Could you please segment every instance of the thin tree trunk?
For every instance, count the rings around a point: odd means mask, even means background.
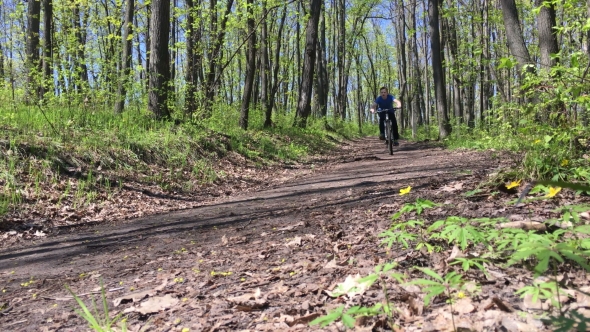
[[[217,32],[217,35],[213,42],[213,46],[209,51],[209,67],[206,80],[206,89],[204,117],[209,117],[211,113],[211,107],[214,100],[218,84],[218,70],[221,63],[221,48],[224,42],[226,33],[226,26],[234,0],[228,0],[226,4],[225,12],[218,30],[217,21],[216,8],[217,0],[210,0],[210,14],[211,18],[210,25],[210,34],[212,35]]]
[[[201,6],[201,1],[197,0],[197,3],[196,7],[193,0],[186,0],[187,10],[188,10],[187,19],[186,43],[187,51],[187,62],[185,72],[185,79],[187,85],[185,107],[185,114],[192,114],[197,107],[197,96],[199,85],[202,85],[203,81],[202,64],[202,52],[198,46],[200,45],[202,36],[201,26],[195,24],[195,17],[200,17]]]
[[[127,3],[122,38],[122,53],[120,77],[118,87],[117,100],[115,103],[115,113],[119,113],[123,112],[126,95],[126,88],[129,81],[129,77],[131,73],[132,57],[132,45],[133,21],[135,6],[134,0],[127,0]]]
[[[261,54],[260,63],[261,63],[259,72],[261,89],[260,92],[261,105],[265,108],[268,103],[269,85],[270,68],[269,65],[268,32],[267,11],[266,0],[263,0],[262,3],[263,20],[261,30],[261,48],[260,50]]]
[[[44,36],[43,37],[43,60],[42,64],[43,68],[43,82],[41,88],[40,98],[44,98],[43,97],[47,91],[48,92],[53,85],[52,74],[52,56],[53,44],[52,40],[53,32],[53,5],[52,0],[43,0],[44,21],[43,24],[44,28],[43,29]],[[1,55],[0,56],[0,60],[2,60]]]
[[[150,65],[151,49],[151,14],[151,10],[152,6],[150,1],[150,3],[146,5],[146,18],[147,22],[146,37],[146,63],[145,67],[146,73],[146,87],[149,90]]]
[[[170,79],[169,44],[168,46],[170,31],[170,0],[153,0],[151,6],[151,24],[150,29],[151,41],[150,48],[152,51],[150,55],[149,93],[148,110],[153,114],[156,119],[168,118],[170,114],[168,106],[168,102]]]
[[[76,4],[74,7],[73,16],[73,25],[75,33],[75,37],[77,42],[76,53],[76,70],[77,74],[76,90],[81,93],[85,90],[89,83],[88,76],[88,71],[85,56],[86,34],[86,28],[88,20],[88,14],[86,10],[80,11],[80,4]],[[111,54],[114,56],[114,49]]]
[[[405,7],[404,0],[400,0],[399,13],[399,19],[397,23],[398,37],[398,47],[397,47],[400,60],[401,60],[401,64],[399,69],[401,73],[401,77],[399,99],[403,106],[411,110],[411,104],[408,108],[406,102],[407,80],[407,67],[406,50],[405,46],[406,42],[405,19]],[[404,122],[403,109],[399,114],[400,119],[399,120],[403,127]]]
[[[239,124],[242,129],[247,130],[248,128],[250,102],[252,94],[254,78],[256,71],[256,45],[255,24],[253,9],[254,0],[247,0],[247,23],[249,39],[248,43],[246,77],[244,84],[244,89]]]
[[[316,63],[317,69],[315,91],[316,89],[316,113],[321,117],[326,117],[327,113],[328,93],[329,93],[328,86],[329,85],[328,80],[329,79],[327,70],[326,49],[326,36],[325,9],[325,5],[322,3],[322,10],[320,18],[319,38],[316,53]]]
[[[346,86],[346,75],[345,71],[346,59],[346,4],[345,0],[337,0],[338,5],[337,8],[338,32],[337,62],[338,76],[338,87],[336,111],[337,116],[343,120],[346,118],[347,95]]]
[[[265,116],[265,120],[264,127],[267,128],[272,125],[272,111],[275,105],[275,97],[279,87],[280,82],[278,78],[279,71],[280,67],[280,59],[282,36],[283,32],[286,18],[287,11],[287,7],[285,6],[282,13],[280,24],[278,28],[278,33],[273,61],[273,69],[272,86],[266,107]]]
[[[38,96],[38,78],[37,76],[39,68],[39,45],[40,25],[41,1],[28,0],[27,27],[26,49],[27,79],[27,101],[32,103],[34,97]]]
[[[311,102],[313,86],[313,79],[315,63],[316,49],[318,34],[319,17],[320,17],[322,0],[311,0],[310,7],[310,17],[307,23],[306,30],[306,43],[304,59],[304,65],[302,79],[301,90],[297,107],[297,111],[295,121],[295,126],[301,127],[305,127],[307,123],[307,119],[311,112]]]
[[[432,57],[433,79],[434,77],[436,103],[439,120],[439,139],[443,139],[449,136],[452,130],[448,117],[447,103],[446,99],[445,82],[443,63],[443,56],[440,39],[439,18],[439,5],[438,0],[429,0],[429,18],[431,45]]]

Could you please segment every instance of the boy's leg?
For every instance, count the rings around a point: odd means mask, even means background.
[[[380,139],[383,140],[385,139],[384,133],[385,131],[385,113],[381,112],[383,113],[378,113],[379,117],[379,121]]]
[[[394,142],[397,146],[397,140],[399,139],[399,135],[397,122],[394,109],[389,111],[389,116],[392,121],[392,127]]]

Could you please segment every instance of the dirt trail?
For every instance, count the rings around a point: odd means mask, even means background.
[[[132,331],[144,326],[153,331],[175,331],[187,327],[192,331],[209,330],[280,330],[293,322],[292,318],[280,320],[282,316],[297,317],[324,311],[322,291],[352,271],[322,269],[328,261],[356,257],[359,261],[356,272],[369,270],[385,255],[382,249],[377,257],[364,256],[363,248],[378,246],[376,235],[388,222],[387,217],[404,203],[452,181],[477,176],[497,167],[498,161],[476,152],[450,152],[432,145],[406,142],[390,157],[381,142],[371,138],[353,142],[342,149],[340,160],[311,175],[268,190],[219,199],[199,208],[124,222],[75,229],[50,236],[36,243],[0,251],[0,326],[2,331],[85,331],[83,320],[72,314],[73,303],[63,285],[68,284],[78,294],[94,292],[103,279],[110,300],[135,291],[151,290],[150,297],[169,294],[179,301],[168,310],[153,314],[130,313],[129,321]],[[241,310],[228,298],[257,289],[267,294],[266,303],[260,308]],[[412,195],[400,196],[399,189],[412,185]],[[115,312],[132,307],[134,303],[125,303],[111,310]],[[345,248],[331,247],[349,238],[348,253]],[[294,323],[294,328],[308,328]]]

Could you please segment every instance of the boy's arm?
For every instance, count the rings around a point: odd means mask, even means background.
[[[396,108],[401,108],[402,106],[401,102],[397,99],[394,99],[394,103],[396,104]]]
[[[373,102],[370,109],[371,113],[375,113],[375,108],[378,106],[377,103]]]

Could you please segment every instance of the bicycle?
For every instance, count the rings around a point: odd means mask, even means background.
[[[393,155],[393,151],[394,141],[392,136],[393,134],[393,125],[391,120],[389,117],[389,112],[388,112],[390,109],[384,109],[378,108],[376,112],[378,113],[385,112],[386,116],[385,123],[385,138],[386,142],[385,142],[388,147],[388,148],[390,155]],[[396,110],[400,110],[402,108],[390,108],[395,112]]]

